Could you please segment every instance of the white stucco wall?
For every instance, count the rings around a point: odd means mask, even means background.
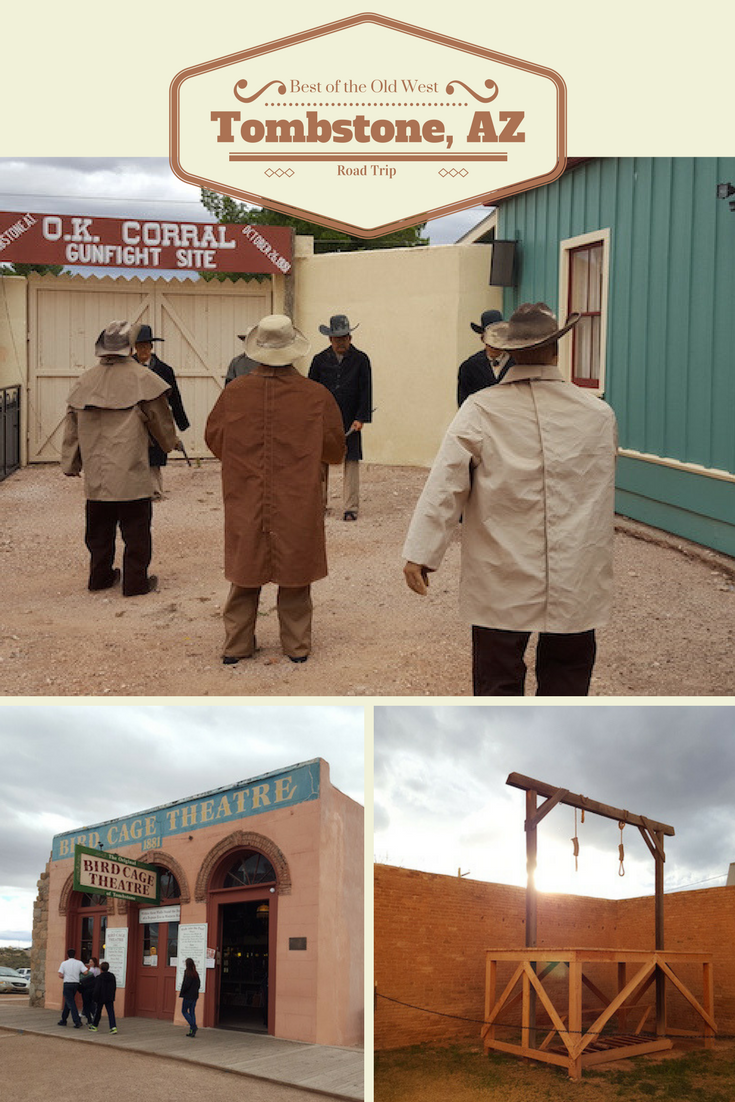
[[[373,370],[373,422],[363,433],[364,459],[369,462],[389,465],[430,466],[446,428],[456,410],[456,385],[458,364],[482,346],[470,326],[486,308],[502,308],[502,290],[488,286],[491,245],[465,244],[313,255],[311,238],[297,238],[293,282],[274,278],[272,311],[290,313],[292,302],[294,320],[312,342],[311,356],[329,344],[318,328],[334,314],[345,313],[357,327],[352,341],[370,356]],[[21,441],[22,462],[26,455],[28,391],[27,336],[28,328],[26,280],[20,277],[1,277],[0,286],[4,306],[0,313],[0,386],[23,384]],[[306,375],[311,355],[295,365]]]
[[[328,324],[331,314],[346,313],[352,326],[359,323],[352,342],[370,356],[373,372],[373,424],[362,433],[365,461],[390,465],[429,466],[455,410],[458,363],[481,347],[479,337],[469,328],[487,308],[502,309],[502,290],[488,285],[491,245],[448,245],[304,256],[297,249],[294,322],[312,342],[312,355],[328,345],[328,339],[319,333],[319,324]],[[309,358],[296,365],[306,374]]]

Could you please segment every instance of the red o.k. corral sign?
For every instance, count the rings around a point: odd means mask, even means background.
[[[192,270],[228,272],[287,274],[293,265],[292,231],[286,227],[102,218],[80,215],[0,212],[0,262],[142,269]]]

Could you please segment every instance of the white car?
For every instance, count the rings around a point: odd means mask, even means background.
[[[28,977],[21,975],[19,971],[4,966],[0,966],[0,992],[23,994],[28,994],[29,990],[30,982]]]
[[[29,980],[30,980],[31,972],[30,968],[19,968],[15,969],[20,975]]]

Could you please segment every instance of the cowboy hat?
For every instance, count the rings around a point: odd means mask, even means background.
[[[99,357],[114,355],[124,357],[133,355],[133,343],[131,339],[131,327],[128,321],[113,321],[101,332],[95,344],[95,354]]]
[[[163,338],[153,336],[151,326],[146,324],[139,324],[133,334],[134,339],[133,344],[142,343],[163,342]]]
[[[581,319],[581,314],[573,313],[568,316],[564,325],[560,327],[556,317],[550,308],[544,303],[522,303],[512,315],[509,321],[496,323],[486,328],[483,335],[484,343],[494,348],[505,350],[516,350],[541,346],[555,341],[575,325]]]
[[[248,332],[244,343],[245,353],[256,362],[270,366],[289,366],[295,359],[307,355],[310,350],[310,343],[301,331],[296,328],[286,315],[270,315],[265,317]]]
[[[331,337],[342,336],[348,335],[358,327],[359,323],[351,329],[348,317],[345,315],[335,315],[330,318],[329,326],[320,325],[319,330],[323,335]]]
[[[479,325],[473,322],[470,323],[471,328],[478,334],[483,334],[487,327],[502,321],[503,317],[500,311],[493,309],[483,311]]]

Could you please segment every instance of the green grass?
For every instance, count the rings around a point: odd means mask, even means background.
[[[655,1063],[632,1060],[630,1070],[621,1071],[613,1068],[588,1073],[589,1078],[599,1078],[616,1087],[619,1097],[630,1098],[633,1089],[642,1097],[664,1100],[670,1102],[677,1100],[689,1100],[703,1102],[732,1102],[735,1097],[735,1069],[732,1062],[732,1052],[726,1060],[722,1055],[711,1050],[700,1050]]]

